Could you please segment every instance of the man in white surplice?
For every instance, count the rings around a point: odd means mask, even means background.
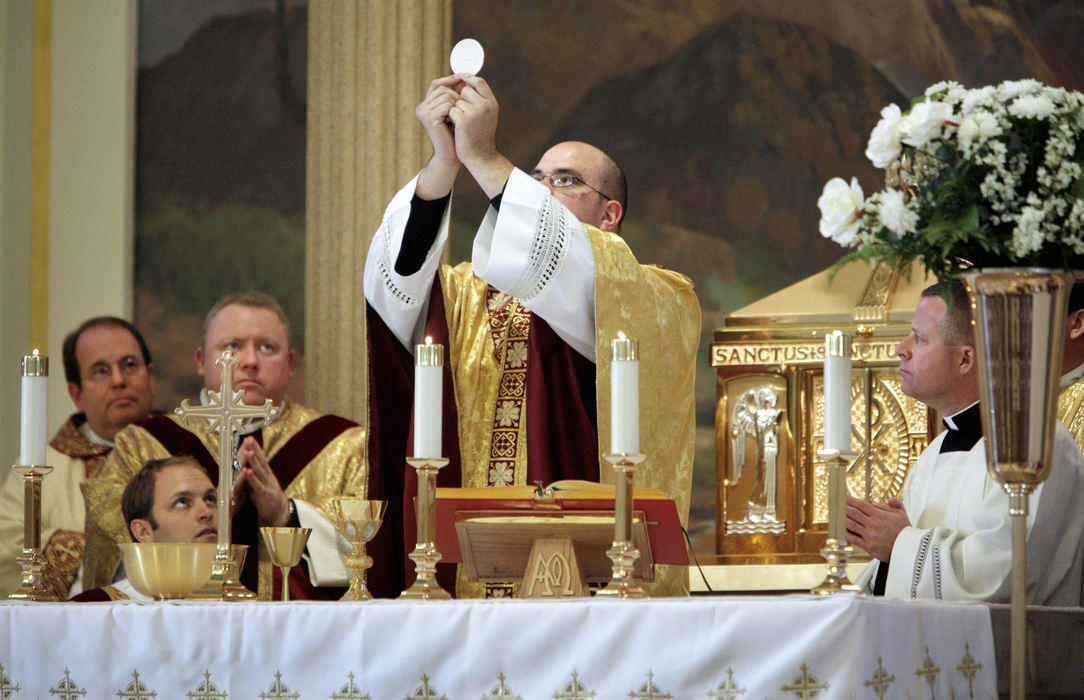
[[[692,282],[678,273],[639,263],[617,233],[625,212],[626,180],[618,165],[600,149],[582,142],[563,142],[547,150],[530,174],[516,168],[496,147],[498,103],[486,82],[476,75],[457,74],[434,80],[414,112],[433,146],[433,158],[390,202],[366,260],[363,289],[371,312],[369,330],[373,371],[370,382],[371,428],[387,472],[377,475],[370,496],[389,499],[388,523],[403,517],[402,541],[392,543],[395,550],[413,547],[412,473],[396,475],[406,436],[390,434],[410,419],[409,384],[393,388],[394,375],[410,375],[401,357],[427,336],[446,346],[443,448],[452,463],[437,476],[440,486],[496,487],[571,479],[600,480],[600,445],[608,448],[609,362],[598,362],[619,330],[640,342],[640,451],[652,457],[637,473],[637,483],[660,488],[673,497],[683,518],[687,517],[694,438],[693,389],[700,317]],[[471,264],[441,266],[441,256],[449,236],[450,193],[460,168],[466,169],[491,203],[475,236]],[[666,589],[677,593],[683,586],[676,580]],[[460,586],[459,595],[481,594]]]
[[[920,456],[904,483],[902,497],[879,505],[848,496],[847,527],[850,542],[863,548],[876,559],[859,576],[857,583],[865,589],[891,598],[1008,601],[1011,593],[1011,523],[1006,492],[987,472],[978,400],[978,377],[969,302],[962,282],[948,285],[946,302],[941,284],[925,289],[913,317],[911,332],[897,347],[904,393],[927,404],[941,415],[947,430],[937,436]],[[1081,580],[1084,557],[1084,460],[1064,425],[1057,423],[1053,464],[1048,478],[1031,494],[1027,519],[1028,603],[1072,607],[1081,604]]]

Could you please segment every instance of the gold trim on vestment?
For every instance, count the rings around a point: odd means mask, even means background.
[[[651,265],[640,265],[621,237],[586,226],[595,258],[595,311],[597,367],[596,378],[600,474],[603,482],[614,483],[613,471],[601,458],[610,448],[610,345],[620,330],[638,342],[640,369],[640,445],[647,458],[637,471],[637,486],[658,487],[675,500],[683,526],[688,523],[695,437],[695,368],[700,329],[700,308],[692,283],[683,275]],[[450,268],[444,265],[440,272],[450,338],[449,358],[455,382],[463,487],[489,486],[488,470],[476,465],[489,465],[490,436],[503,369],[494,357],[494,341],[487,303],[487,284],[475,276],[469,262]],[[654,595],[681,595],[686,589],[684,567],[658,566],[655,584],[647,588]],[[513,483],[523,486],[526,476],[526,423],[523,419]],[[460,579],[457,594],[478,595],[480,590]]]

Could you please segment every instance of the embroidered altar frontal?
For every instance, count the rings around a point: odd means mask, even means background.
[[[996,697],[996,672],[989,609],[981,605],[888,601],[845,595],[822,597],[798,595],[775,597],[726,597],[654,600],[582,600],[553,602],[516,600],[245,603],[0,603],[0,698],[239,699],[496,700],[653,698],[657,700],[703,698]]]
[[[895,345],[909,332],[912,314],[926,282],[920,269],[913,270],[909,281],[881,268],[873,269],[861,262],[842,267],[831,281],[827,270],[732,313],[715,333],[710,355],[717,374],[716,431],[717,506],[716,549],[718,564],[779,566],[823,564],[820,552],[828,531],[828,469],[818,454],[824,443],[824,336],[838,329],[852,336],[851,446],[858,456],[847,471],[848,492],[868,500],[883,501],[898,494],[906,474],[932,436],[932,414],[924,405],[902,394]],[[743,589],[768,590],[783,571],[760,567],[763,587],[755,579],[743,581]]]

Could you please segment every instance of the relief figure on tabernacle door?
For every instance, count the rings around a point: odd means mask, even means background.
[[[733,453],[734,483],[741,481],[746,461],[746,446],[751,437],[755,445],[754,457],[755,481],[749,496],[745,516],[739,521],[727,521],[727,533],[777,533],[785,531],[785,523],[779,520],[776,505],[776,492],[777,458],[779,450],[778,427],[782,410],[777,408],[778,397],[770,386],[747,390],[736,403],[733,414],[731,434]]]

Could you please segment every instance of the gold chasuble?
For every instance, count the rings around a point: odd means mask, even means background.
[[[212,481],[217,484],[218,435],[202,423],[196,428],[184,426],[179,417],[168,415],[130,425],[117,434],[113,451],[100,473],[83,484],[86,507],[87,552],[85,568],[85,589],[104,587],[113,582],[120,562],[120,553],[115,543],[132,541],[120,508],[121,494],[130,479],[147,461],[182,454],[192,455],[204,464]],[[305,502],[327,518],[331,499],[344,495],[366,497],[368,472],[365,429],[341,418],[324,415],[286,399],[283,403],[281,416],[260,429],[262,448],[287,497]],[[263,544],[259,542],[258,594],[261,599],[269,600],[272,592],[272,565]],[[247,510],[241,510],[234,518],[234,542],[239,543],[243,527],[255,532],[255,523],[239,524]],[[256,554],[250,543],[246,563]],[[250,519],[255,521],[255,510],[249,507]],[[290,583],[292,590],[296,579],[291,571]],[[307,576],[302,571],[303,585],[308,585]]]
[[[1079,448],[1084,452],[1084,377],[1061,390],[1058,398],[1057,419],[1067,427],[1072,435],[1074,440]]]
[[[700,310],[692,283],[681,274],[638,262],[621,237],[586,225],[595,260],[596,401],[599,451],[590,470],[599,473],[603,482],[614,483],[613,468],[600,458],[610,447],[610,373],[611,343],[620,330],[640,343],[640,449],[647,457],[636,473],[635,486],[659,488],[675,500],[683,525],[688,524],[695,435],[694,374],[700,327]],[[529,312],[514,298],[497,291],[475,276],[469,262],[453,267],[441,266],[440,277],[449,336],[449,355],[458,415],[458,435],[463,487],[523,485],[527,477],[527,392]],[[656,583],[647,589],[654,595],[683,595],[686,589],[684,567],[656,566]],[[459,580],[456,591],[460,597],[481,595],[483,587]]]

